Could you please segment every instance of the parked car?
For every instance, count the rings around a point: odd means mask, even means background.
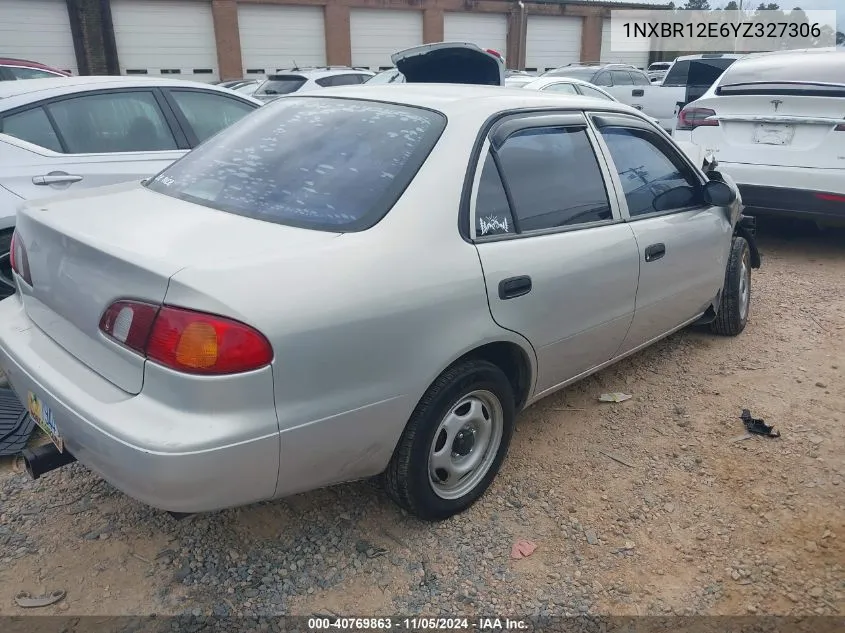
[[[379,72],[368,79],[364,82],[370,85],[374,85],[394,83],[404,83],[405,80],[403,75],[395,68],[391,68]]]
[[[33,416],[55,441],[54,448],[24,454],[34,477],[74,457],[135,499],[174,512],[197,512],[244,504],[383,473],[387,491],[403,508],[424,519],[439,520],[466,509],[486,491],[506,455],[518,412],[545,396],[691,323],[707,323],[718,334],[737,335],[747,326],[756,249],[741,220],[741,206],[730,180],[706,176],[637,110],[611,101],[470,85],[413,85],[435,73],[407,55],[399,68],[410,82],[404,85],[346,87],[293,95],[259,109],[144,183],[129,183],[22,207],[13,242],[16,295],[0,303],[0,365]],[[428,62],[449,61],[447,80],[469,75],[493,81],[495,66],[464,51],[462,70],[450,55],[428,57]]]
[[[659,118],[663,119],[667,112],[672,111],[671,124],[673,130],[679,112],[685,105],[699,98],[708,90],[727,68],[744,55],[740,54],[707,53],[679,57],[675,59],[659,87],[655,107],[659,113]]]
[[[646,73],[649,79],[653,83],[660,83],[665,77],[667,72],[673,63],[670,62],[662,61],[660,62],[654,62],[649,65]]]
[[[0,81],[48,78],[63,77],[70,76],[70,73],[35,62],[26,60],[0,57]]]
[[[60,79],[35,79],[0,83],[0,277],[8,274],[7,259],[16,209],[23,200],[43,198],[65,192],[130,180],[138,181],[157,172],[201,142],[260,106],[261,102],[225,89],[201,83],[180,80],[124,77],[65,77]]]
[[[229,88],[240,94],[252,96],[262,82],[262,80],[250,80],[241,84],[234,88]]]
[[[283,95],[328,87],[346,85],[357,85],[365,82],[375,74],[370,71],[344,67],[323,67],[321,68],[296,68],[286,71],[282,71],[269,75],[255,90],[251,95],[265,103],[274,100]]]
[[[652,118],[659,119],[661,127],[669,131],[673,128],[675,112],[673,108],[659,108],[658,87],[652,85],[645,72],[629,64],[571,64],[566,66],[548,71],[540,76],[544,77],[569,77],[579,79],[600,87],[619,101],[642,111]]]
[[[675,135],[679,139],[696,144],[715,154],[724,172],[730,174],[738,184],[744,201],[752,214],[773,214],[805,218],[823,224],[845,222],[845,66],[842,52],[816,50],[751,54],[735,62],[701,98],[687,105],[680,113]]]
[[[438,83],[457,83],[495,85],[508,85],[508,80],[520,76],[533,77],[518,71],[509,71],[505,69],[504,61],[499,53],[491,49],[482,49],[473,43],[449,41],[426,44],[397,52],[391,58],[396,67],[381,72],[366,82],[370,85],[413,82]],[[433,67],[439,69],[431,75],[427,69]],[[410,80],[402,73],[410,73]],[[445,67],[450,69],[448,73],[444,72]]]
[[[614,96],[595,85],[585,81],[570,77],[541,77],[535,78],[532,81],[521,86],[523,89],[546,91],[560,94],[579,95],[617,102],[619,102]],[[659,126],[660,122],[652,117],[648,117],[654,124]]]

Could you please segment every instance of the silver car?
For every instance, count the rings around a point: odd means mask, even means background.
[[[464,85],[410,84],[346,87],[278,100],[235,124],[144,183],[124,184],[27,205],[20,212],[12,248],[17,294],[0,303],[0,363],[19,397],[56,444],[45,453],[27,455],[34,476],[75,458],[139,501],[174,512],[211,511],[381,474],[391,498],[416,516],[437,521],[466,509],[484,493],[505,459],[518,412],[542,398],[692,323],[707,323],[716,334],[737,335],[745,329],[750,307],[751,270],[760,260],[733,185],[714,172],[708,177],[637,110],[609,101],[524,90]]]

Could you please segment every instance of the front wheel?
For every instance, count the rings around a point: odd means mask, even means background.
[[[744,330],[747,323],[750,311],[751,293],[751,275],[750,252],[749,244],[743,237],[735,236],[732,241],[730,254],[726,271],[720,306],[716,318],[710,325],[711,332],[726,336],[736,336]]]
[[[513,433],[515,414],[513,389],[505,374],[495,365],[485,360],[470,360],[457,364],[443,373],[426,392],[409,420],[384,477],[387,491],[397,504],[423,520],[442,520],[466,510],[486,491],[504,460]]]

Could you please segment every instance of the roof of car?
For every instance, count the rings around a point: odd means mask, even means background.
[[[346,86],[292,95],[286,98],[312,98],[341,97],[386,102],[421,107],[439,111],[448,116],[452,114],[464,114],[468,111],[485,117],[513,109],[528,108],[561,107],[563,100],[574,109],[606,109],[643,116],[638,110],[617,102],[601,101],[588,97],[504,87],[460,84],[402,83],[372,85]]]
[[[596,86],[590,82],[573,77],[565,76],[545,76],[541,77],[533,78],[530,82],[522,87],[535,86],[543,86],[556,83],[568,83],[588,86],[592,88],[596,88]]]
[[[202,82],[154,77],[98,76],[74,76],[70,77],[34,79],[0,82],[0,111],[38,99],[44,99],[91,89],[118,87],[152,87],[156,86],[183,87],[199,87],[231,95],[236,94],[241,98],[261,103],[256,100],[228,89]]]
[[[706,53],[702,54],[696,54],[681,56],[677,57],[673,62],[689,60],[712,59],[718,58],[737,59],[741,58],[746,55],[743,53]]]
[[[56,72],[64,73],[65,71],[37,62],[18,58],[6,57],[0,57],[0,65],[7,66],[17,66],[51,71]]]

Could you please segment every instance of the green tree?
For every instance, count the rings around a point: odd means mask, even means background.
[[[839,45],[845,45],[845,33],[841,32],[842,31],[837,31],[836,34],[836,44]]]
[[[731,1],[727,3],[724,8],[725,11],[738,11],[739,7],[736,1],[734,0],[729,0]]]
[[[762,3],[757,7],[757,11],[776,11],[781,9],[778,4],[769,2],[771,3]]]
[[[694,10],[707,11],[711,10],[709,0],[687,0],[687,1],[683,8],[687,10]]]

